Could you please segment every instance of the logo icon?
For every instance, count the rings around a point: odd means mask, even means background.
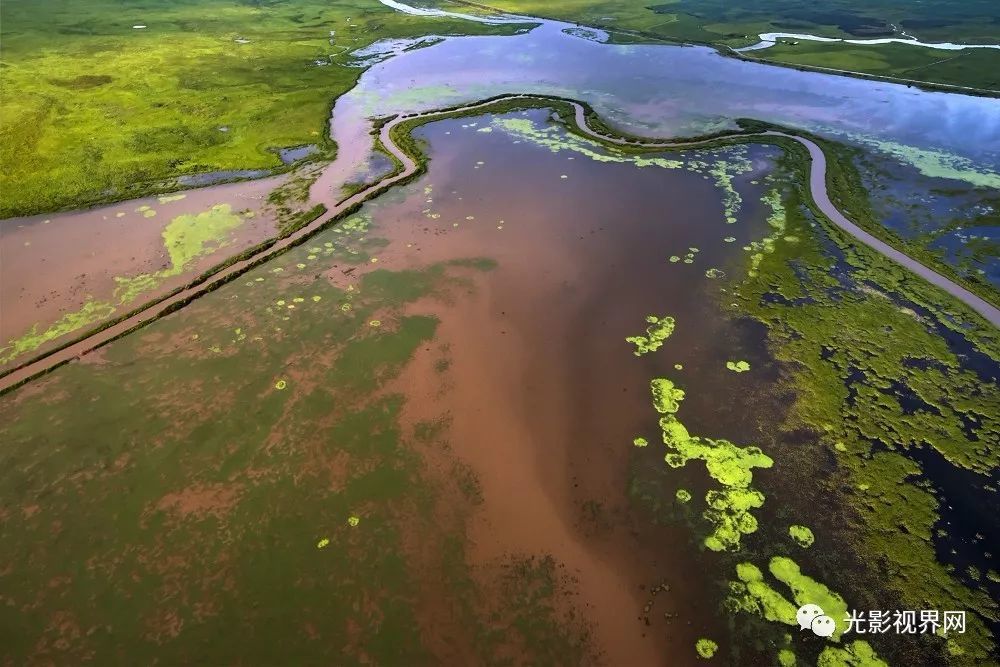
[[[830,637],[836,632],[836,623],[830,616],[826,615],[821,607],[815,604],[807,604],[800,606],[796,613],[796,618],[801,630],[810,629],[818,636],[823,637]]]

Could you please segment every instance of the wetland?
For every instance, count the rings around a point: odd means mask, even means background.
[[[368,60],[347,91],[332,98],[327,145],[292,139],[288,172],[252,180],[2,220],[5,378],[30,360],[65,354],[46,374],[0,394],[0,536],[0,655],[13,665],[121,661],[169,664],[505,664],[980,665],[995,660],[1000,622],[995,506],[1000,462],[1000,339],[994,322],[887,256],[897,251],[996,311],[1000,114],[995,100],[744,62],[699,46],[618,43],[593,26],[506,17],[456,2],[446,12],[387,3],[415,40],[378,43],[356,56]],[[848,609],[965,610],[964,632],[857,635],[841,624]],[[830,638],[799,631],[795,609],[819,603],[839,624]],[[825,155],[826,208],[809,170]],[[709,140],[669,148],[653,142],[703,135]],[[87,345],[89,328],[111,325],[100,345]],[[832,208],[877,243],[846,232]],[[128,309],[143,319],[130,332]]]

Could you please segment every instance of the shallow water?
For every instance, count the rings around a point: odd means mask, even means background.
[[[832,135],[851,132],[863,137],[925,149],[935,149],[972,159],[981,167],[996,169],[1000,163],[1000,102],[993,99],[924,91],[906,86],[796,70],[723,57],[708,47],[604,44],[565,32],[568,24],[547,21],[524,35],[494,37],[450,37],[432,46],[401,54],[365,72],[358,86],[340,100],[348,116],[356,110],[369,114],[427,110],[502,93],[536,92],[580,97],[618,123],[660,134],[685,134],[699,131],[707,124],[727,123],[738,117],[757,118]]]
[[[799,128],[857,146],[878,159],[895,182],[892,189],[903,196],[883,199],[879,188],[869,193],[879,214],[890,220],[901,218],[929,233],[944,220],[961,219],[969,201],[977,202],[1000,188],[1000,100],[926,91],[907,86],[797,70],[724,57],[708,47],[650,44],[626,45],[602,43],[569,24],[544,20],[538,28],[510,37],[450,37],[418,50],[395,49],[396,55],[364,72],[357,86],[335,103],[330,130],[343,155],[314,186],[313,197],[326,197],[339,181],[352,180],[371,145],[365,117],[438,109],[504,93],[553,94],[585,100],[613,124],[636,133],[657,136],[691,135],[732,127],[734,118],[756,118]],[[942,201],[942,211],[933,221],[922,220],[909,206],[944,178],[955,196]],[[995,263],[971,268],[997,286]],[[945,260],[959,261],[963,252],[946,254]]]
[[[284,175],[265,179],[221,185],[56,214],[43,214],[4,221],[0,234],[0,255],[4,256],[0,273],[0,300],[3,312],[0,323],[0,368],[5,368],[53,346],[84,327],[91,328],[111,316],[124,314],[143,302],[183,285],[201,272],[229,257],[277,234],[277,220],[267,203],[268,194],[285,181]],[[181,218],[202,215],[221,205],[244,219],[237,228],[210,243],[207,239],[202,254],[176,274],[159,280],[124,302],[120,301],[122,282],[171,268],[171,259],[164,235],[171,223]],[[56,322],[99,302],[107,312],[81,318],[79,326],[44,341],[41,345],[10,357],[12,344],[33,331],[39,335]]]
[[[730,383],[725,358],[760,348],[761,334],[731,324],[714,308],[717,281],[704,275],[710,267],[729,269],[743,255],[739,245],[763,233],[760,183],[777,151],[761,147],[688,155],[699,164],[666,168],[590,160],[576,152],[554,151],[510,135],[492,118],[440,122],[419,131],[433,148],[429,175],[365,207],[359,221],[326,229],[308,242],[90,358],[57,370],[38,384],[3,398],[0,422],[14,462],[0,478],[15,508],[0,529],[16,564],[1,574],[9,598],[35,605],[14,652],[60,658],[122,650],[181,663],[204,647],[199,638],[235,621],[241,641],[214,641],[210,658],[221,663],[269,653],[262,643],[276,633],[329,640],[295,642],[294,655],[304,662],[376,650],[386,616],[412,609],[421,624],[439,620],[459,639],[434,650],[437,625],[417,635],[443,663],[462,664],[454,646],[488,650],[469,628],[476,614],[446,611],[464,598],[453,570],[425,557],[443,544],[462,543],[472,581],[489,589],[488,571],[516,555],[552,555],[572,580],[571,607],[581,620],[596,623],[593,638],[614,664],[651,664],[664,653],[692,654],[695,638],[724,634],[705,560],[683,525],[657,526],[628,503],[631,466],[663,467],[659,452],[634,448],[630,439],[652,427],[647,385],[652,374],[682,361],[688,369],[693,421],[720,434],[737,433],[748,418],[735,400],[723,417],[704,396]],[[436,470],[474,470],[483,499],[458,528],[447,518],[470,507],[460,498],[420,511],[447,487],[440,480],[411,493],[392,467]],[[680,325],[670,357],[636,359],[624,337],[642,332],[648,313],[676,315]],[[745,201],[735,223],[726,224],[721,193],[706,169],[742,153],[746,160],[733,184]],[[380,404],[387,391],[403,400],[398,423],[373,427],[362,405]],[[398,436],[444,415],[443,443],[427,450]],[[401,357],[396,344],[413,318],[436,322],[432,335]],[[428,510],[432,524],[393,546],[386,536],[423,522]],[[453,276],[445,289],[423,290],[436,265]],[[112,627],[116,631],[60,635],[67,625]],[[97,452],[87,443],[97,423],[109,423]],[[699,249],[692,264],[668,262],[669,255]],[[340,527],[348,511],[362,517],[355,533]],[[548,632],[532,638],[521,650],[538,651]],[[673,593],[655,598],[650,591],[666,582]],[[515,116],[542,124],[546,112]],[[112,528],[93,540],[95,521]],[[334,541],[327,549],[314,546],[326,534]],[[258,609],[284,609],[277,618]],[[378,456],[391,450],[388,469]],[[42,443],[58,443],[58,457]],[[150,581],[164,582],[139,596]]]

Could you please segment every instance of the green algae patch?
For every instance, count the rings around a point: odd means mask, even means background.
[[[317,542],[316,547],[318,549],[323,549],[327,547],[330,543],[330,538],[322,538]]]
[[[640,448],[648,446],[648,439],[641,437],[637,437],[633,439],[633,445]]]
[[[206,211],[196,214],[186,214],[176,217],[163,229],[162,236],[165,249],[170,259],[170,267],[156,272],[129,277],[115,277],[116,286],[115,293],[119,305],[130,303],[143,293],[154,289],[165,280],[182,274],[199,257],[218,250],[226,245],[229,234],[242,224],[244,219],[233,213],[229,204],[219,204]]]
[[[683,390],[676,388],[671,380],[664,378],[656,378],[651,381],[651,390],[653,397],[653,404],[655,409],[662,414],[672,414],[677,412],[679,408],[679,401],[683,400],[685,394]]]
[[[984,168],[979,167],[972,161],[964,157],[943,151],[924,149],[893,142],[879,140],[863,135],[853,134],[851,138],[892,156],[914,167],[927,177],[948,179],[962,181],[977,187],[995,190],[1000,189],[1000,173]]]
[[[817,667],[889,667],[889,664],[880,658],[868,642],[863,640],[857,640],[843,647],[826,646],[817,661]]]
[[[110,316],[115,312],[115,306],[109,303],[90,299],[79,310],[64,314],[60,319],[44,330],[39,333],[37,323],[27,333],[15,339],[10,340],[4,347],[0,348],[0,363],[6,363],[26,353],[37,349],[46,343],[57,339],[65,335]]]
[[[781,649],[778,654],[778,662],[781,667],[795,667],[797,662],[795,652],[789,649]]]
[[[650,382],[654,408],[662,415],[659,422],[666,450],[665,461],[672,468],[684,467],[691,460],[702,460],[710,477],[720,484],[721,488],[708,491],[705,497],[707,508],[703,515],[714,527],[702,543],[712,551],[731,551],[739,548],[742,536],[757,531],[758,524],[751,511],[763,506],[764,495],[751,487],[753,468],[770,468],[774,462],[756,446],[742,447],[723,439],[716,440],[693,436],[676,416],[679,406],[685,395],[670,379],[656,378]]]
[[[748,362],[741,360],[737,361],[726,361],[726,368],[731,371],[738,373],[742,373],[750,370],[750,365]]]
[[[781,192],[777,189],[773,189],[763,196],[761,201],[770,207],[771,211],[766,220],[770,232],[761,240],[752,242],[746,247],[750,253],[749,266],[747,272],[748,276],[753,277],[757,276],[761,263],[767,255],[773,254],[779,241],[786,236],[788,213],[783,202]]]
[[[718,649],[718,644],[713,640],[705,638],[701,638],[696,641],[695,648],[699,657],[703,659],[710,659],[715,655]]]
[[[826,585],[802,573],[798,564],[790,558],[780,556],[770,559],[769,568],[772,575],[788,587],[797,606],[808,604],[815,604],[820,606],[828,616],[834,619],[837,624],[837,628],[832,638],[835,641],[841,636],[846,628],[843,621],[847,616],[848,608],[847,604],[841,595],[829,589]]]
[[[646,335],[626,337],[625,341],[636,345],[634,356],[640,356],[658,350],[669,336],[673,333],[675,325],[674,318],[667,316],[661,318],[650,314],[645,320],[650,324],[646,329]]]
[[[675,494],[676,500],[681,503],[687,503],[691,501],[692,497],[691,493],[687,490],[682,488],[677,490]]]
[[[284,390],[287,386],[287,381],[283,379],[281,379],[276,382],[274,386],[276,390]]]
[[[786,557],[777,556],[771,559],[768,567],[770,574],[790,591],[791,599],[787,598],[766,581],[764,573],[754,564],[747,562],[736,565],[737,580],[730,583],[730,594],[726,601],[726,607],[733,611],[740,611],[755,614],[769,621],[799,627],[796,615],[798,608],[807,604],[816,604],[838,624],[830,641],[838,642],[846,627],[843,621],[847,616],[848,607],[843,598],[820,582],[802,573],[797,563]]]
[[[357,527],[360,523],[360,517],[356,516],[357,515],[348,516],[347,523],[350,527]]]
[[[566,151],[578,154],[597,162],[618,163],[632,162],[639,167],[656,167],[668,169],[683,169],[684,163],[678,160],[654,157],[634,156],[608,149],[602,143],[574,134],[568,133],[562,128],[554,125],[540,126],[528,118],[499,118],[493,121],[495,126],[514,138],[526,141],[555,153]]]
[[[753,613],[767,620],[793,626],[797,625],[796,616],[797,607],[767,583],[761,570],[751,563],[740,563],[736,567],[738,581],[730,583],[730,595],[726,603],[731,610]]]
[[[804,548],[810,547],[814,542],[814,535],[811,529],[805,526],[799,525],[791,525],[788,532],[793,541],[800,546]]]
[[[230,204],[219,204],[206,211],[196,214],[187,214],[176,217],[167,225],[162,234],[165,246],[171,261],[171,270],[178,272],[199,256],[222,247],[228,234],[243,223],[242,217],[232,212]]]
[[[735,188],[733,182],[736,175],[750,171],[753,167],[742,152],[735,161],[731,163],[720,161],[715,164],[708,172],[713,178],[717,187],[723,191],[723,210],[725,222],[729,224],[737,223],[737,216],[742,205],[742,197]]]

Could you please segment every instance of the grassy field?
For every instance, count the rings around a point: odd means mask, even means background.
[[[719,46],[743,47],[757,42],[760,32],[798,32],[830,37],[868,39],[901,35],[901,31],[925,41],[950,41],[964,43],[1000,43],[1000,5],[990,0],[935,0],[918,4],[901,0],[875,0],[860,7],[849,0],[835,0],[821,5],[800,0],[742,0],[738,3],[724,0],[671,0],[658,4],[631,1],[611,2],[604,0],[495,0],[485,4],[511,11],[575,21],[590,25],[623,29],[671,40],[707,43]],[[995,71],[1000,70],[1000,51],[967,53],[954,61],[936,63],[954,57],[959,53],[903,46],[858,47],[853,45],[804,42],[794,47],[784,46],[753,52],[753,57],[787,63],[837,68],[868,74],[915,79],[920,81],[1000,90]]]
[[[363,69],[350,66],[350,52],[380,39],[444,33],[481,34],[513,30],[459,20],[418,18],[393,11],[374,0],[243,2],[232,0],[134,0],[73,3],[62,0],[10,0],[2,8],[3,67],[0,140],[0,218],[39,212],[131,195],[179,175],[231,169],[276,168],[282,164],[273,149],[304,144],[329,145],[325,126],[332,101],[353,85]]]
[[[845,44],[833,45],[816,42],[803,41],[793,44],[784,41],[769,49],[752,53],[767,60],[792,64],[840,69],[931,83],[952,82],[976,88],[1000,91],[1000,52],[984,50],[947,51],[926,49],[896,44],[870,46]]]

